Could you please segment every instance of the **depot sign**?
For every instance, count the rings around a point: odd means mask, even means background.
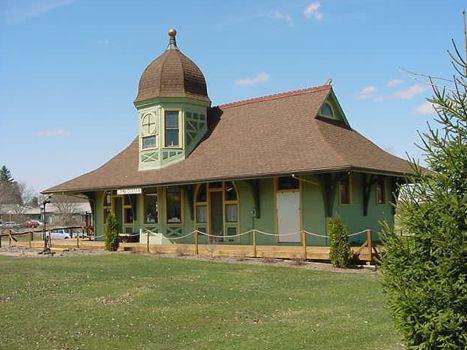
[[[142,193],[142,189],[140,188],[130,188],[126,189],[118,189],[117,191],[117,195],[127,195],[136,194],[140,194]]]

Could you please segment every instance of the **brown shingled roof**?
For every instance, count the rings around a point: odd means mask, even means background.
[[[162,169],[138,171],[138,143],[137,138],[122,152],[96,170],[49,189],[44,192],[76,192],[110,188],[199,182],[213,180],[263,177],[294,173],[299,174],[348,170],[363,171],[400,175],[411,172],[407,162],[384,151],[345,124],[317,117],[318,111],[331,91],[331,87],[326,85],[316,88],[301,90],[223,105],[210,109],[209,116],[210,124],[208,134],[185,160]]]
[[[210,102],[207,92],[206,82],[204,76],[198,66],[186,56],[179,49],[168,49],[161,55],[150,63],[144,71],[140,79],[138,93],[135,102],[138,102],[158,97],[190,97]]]

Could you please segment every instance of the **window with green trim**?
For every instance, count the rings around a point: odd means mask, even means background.
[[[329,103],[325,102],[322,106],[320,110],[320,114],[325,116],[334,117],[333,109]]]

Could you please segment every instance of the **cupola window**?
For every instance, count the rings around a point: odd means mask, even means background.
[[[142,138],[142,149],[145,149],[152,148],[156,147],[156,136],[148,136]]]
[[[179,111],[165,111],[165,147],[179,147],[180,143],[179,130],[180,132],[179,123]]]
[[[147,113],[149,114],[144,115],[141,122],[141,132],[142,136],[141,143],[141,149],[157,148],[157,133],[156,120],[153,114]]]

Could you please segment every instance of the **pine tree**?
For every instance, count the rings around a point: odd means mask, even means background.
[[[410,185],[401,188],[401,196],[397,208],[401,218],[400,226],[402,233],[395,233],[393,229],[386,225],[383,235],[386,250],[382,260],[383,285],[389,306],[397,325],[410,349],[467,349],[467,269],[466,265],[467,211],[467,60],[462,56],[454,44],[456,55],[450,54],[456,73],[452,80],[442,79],[448,85],[441,88],[437,86],[437,80],[430,79],[434,93],[431,101],[437,113],[436,128],[429,127],[428,132],[421,134],[422,145],[420,147],[424,152],[429,170],[421,167],[412,159],[411,161],[414,175],[409,178]]]
[[[5,183],[13,183],[14,181],[14,180],[9,169],[4,165],[0,169],[0,182]]]

